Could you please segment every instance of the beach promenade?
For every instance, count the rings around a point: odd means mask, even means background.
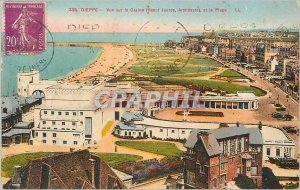
[[[57,46],[86,47],[95,47],[102,48],[103,50],[99,57],[93,63],[69,76],[62,80],[62,82],[71,83],[86,83],[93,80],[97,79],[100,83],[106,81],[112,77],[121,74],[121,70],[126,72],[126,69],[122,69],[124,67],[128,67],[134,63],[136,59],[136,57],[130,48],[128,44],[99,43],[96,42],[92,43],[72,43],[74,42],[67,43],[61,42],[57,42],[53,45]]]

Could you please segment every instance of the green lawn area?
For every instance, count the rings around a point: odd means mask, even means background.
[[[113,167],[122,163],[127,162],[134,162],[142,159],[142,157],[137,155],[126,154],[108,153],[92,153],[98,156],[108,163],[109,165]]]
[[[256,96],[261,96],[265,95],[265,92],[259,89],[254,87],[246,86],[241,85],[227,82],[223,82],[206,80],[185,79],[175,78],[155,78],[151,80],[153,81],[152,82],[162,85],[181,85],[187,87],[191,87],[195,89],[200,91],[203,90],[213,90],[213,89],[225,91],[228,93],[235,93],[238,91],[252,91],[254,92]]]
[[[138,46],[134,48],[138,55],[138,61],[131,67],[129,71],[133,73],[138,74],[152,76],[160,76],[171,75],[175,77],[191,77],[204,76],[210,74],[207,72],[213,72],[217,70],[217,68],[222,66],[221,64],[214,60],[210,58],[202,56],[196,55],[191,55],[190,59],[188,60],[190,54],[178,54],[173,50],[165,49],[157,49],[153,50],[152,47]],[[187,59],[189,63],[186,63]],[[176,75],[181,74],[178,76]]]
[[[1,168],[2,166],[2,171],[1,173],[3,177],[12,177],[14,173],[14,167],[15,165],[24,166],[28,164],[31,160],[45,157],[52,156],[60,153],[48,152],[38,152],[36,153],[25,153],[7,157],[3,159],[2,158]],[[98,156],[108,163],[112,167],[125,162],[142,160],[141,159],[143,158],[141,156],[126,154],[106,153],[92,153]]]
[[[116,144],[120,146],[123,146],[131,148],[136,149],[143,151],[157,154],[169,157],[177,157],[182,155],[183,153],[182,151],[178,149],[176,145],[174,143],[166,142],[145,141],[117,141]]]
[[[2,170],[1,175],[4,177],[12,177],[14,173],[14,166],[18,165],[20,166],[24,166],[28,164],[31,160],[45,157],[52,156],[59,153],[49,152],[39,152],[35,153],[25,153],[7,157],[3,159],[1,164]]]
[[[219,75],[222,77],[226,77],[234,79],[242,79],[249,78],[236,71],[231,69],[228,69],[224,71]]]

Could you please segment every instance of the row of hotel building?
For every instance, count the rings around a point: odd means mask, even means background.
[[[250,64],[258,68],[264,68],[269,72],[275,75],[279,75],[285,77],[286,80],[290,82],[298,85],[299,81],[299,69],[298,65],[299,55],[299,42],[291,42],[273,41],[273,42],[261,39],[237,38],[222,37],[214,35],[213,37],[197,36],[189,36],[183,37],[181,43],[176,47],[186,48],[193,50],[192,51],[210,55],[221,59],[228,62],[240,62]]]

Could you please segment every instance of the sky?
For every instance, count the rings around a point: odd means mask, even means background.
[[[144,32],[184,32],[185,28],[189,32],[199,32],[224,29],[236,29],[240,30],[263,29],[276,29],[280,27],[293,28],[299,28],[300,18],[300,0],[288,0],[284,1],[274,0],[248,0],[232,1],[187,0],[96,0],[75,0],[71,1],[61,0],[46,0],[46,24],[51,32],[101,32],[130,33],[139,31]],[[145,9],[149,7],[156,10],[159,9],[159,12],[145,13],[147,12],[131,12],[135,9]],[[201,12],[179,12],[179,9],[184,9],[186,8],[197,9],[203,11]],[[97,8],[97,12],[82,12],[80,8]],[[162,9],[173,9],[177,12],[162,12]],[[77,13],[69,10],[73,8],[77,9]],[[211,10],[211,12],[203,12],[204,9]],[[106,10],[109,9],[114,9],[113,13]],[[116,13],[116,9],[123,11]],[[86,29],[81,28],[85,25]]]

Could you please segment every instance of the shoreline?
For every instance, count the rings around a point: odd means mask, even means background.
[[[96,79],[100,82],[104,82],[105,80],[109,79],[109,76],[116,76],[116,75],[126,71],[121,68],[127,67],[135,62],[136,57],[130,47],[129,49],[130,44],[101,43],[95,42],[90,42],[86,43],[86,42],[81,43],[79,42],[75,43],[71,42],[55,42],[54,46],[80,47],[90,47],[101,48],[102,50],[99,56],[89,64],[71,74],[66,76],[59,80],[63,83],[82,83],[86,84]]]
[[[75,69],[70,71],[66,74],[64,76],[60,76],[55,78],[49,79],[47,80],[52,80],[61,81],[65,79],[65,78],[74,74],[87,67],[92,64],[96,62],[99,57],[100,57],[103,52],[103,48],[97,47],[91,47],[94,48],[98,48],[100,49],[99,52],[98,56],[97,54],[95,58],[91,60],[85,65],[84,65],[80,68]],[[75,46],[78,47],[88,48],[87,46]],[[68,46],[64,46],[62,47],[66,47]]]

